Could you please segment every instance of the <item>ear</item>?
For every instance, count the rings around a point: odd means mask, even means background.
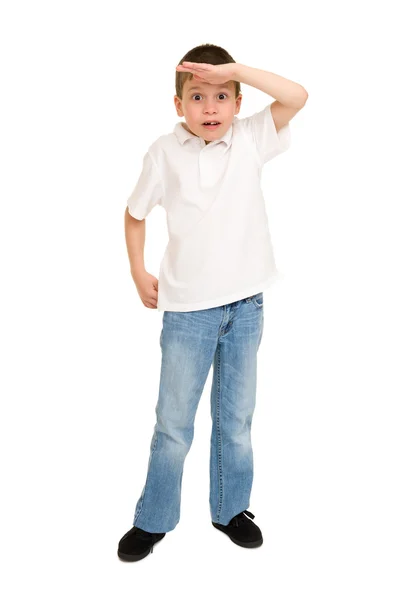
[[[176,94],[174,97],[174,101],[177,113],[177,115],[181,117],[185,115],[184,114],[182,110],[182,101]]]
[[[239,95],[237,99],[236,98],[235,115],[239,113],[241,105],[242,99],[242,95],[240,92]]]

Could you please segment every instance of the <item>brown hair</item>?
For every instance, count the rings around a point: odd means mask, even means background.
[[[203,44],[196,47],[187,52],[184,57],[180,60],[179,64],[181,64],[185,61],[202,63],[206,63],[214,65],[224,64],[232,62],[235,62],[230,54],[223,48],[212,44]],[[193,73],[176,71],[176,78],[175,82],[176,94],[182,101],[183,86],[185,81],[193,79]],[[235,88],[235,96],[236,100],[241,91],[240,82],[234,80]]]

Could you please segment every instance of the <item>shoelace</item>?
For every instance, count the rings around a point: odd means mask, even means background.
[[[250,512],[251,511],[246,510],[237,515],[230,521],[230,525],[237,527],[238,527],[241,522],[243,522],[247,521],[247,517],[245,515],[249,516],[251,519],[255,519],[255,515]]]

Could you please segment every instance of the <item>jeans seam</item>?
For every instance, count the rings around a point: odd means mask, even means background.
[[[142,511],[145,498],[148,480],[150,471],[150,467],[154,452],[156,448],[158,441],[158,434],[157,430],[155,430],[155,434],[154,438],[155,438],[152,443],[149,462],[148,465],[146,480],[143,492],[141,504],[140,508],[138,512],[135,516],[134,521],[137,522],[138,518],[139,518]]]
[[[222,439],[220,425],[220,393],[221,389],[220,378],[220,348],[218,345],[217,352],[217,379],[216,402],[216,427],[217,449],[218,490],[218,503],[216,521],[219,522],[220,514],[222,506],[223,494],[223,487],[222,464]]]

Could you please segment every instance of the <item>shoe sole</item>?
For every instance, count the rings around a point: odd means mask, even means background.
[[[131,554],[125,554],[119,551],[118,549],[118,556],[121,560],[129,562],[133,562],[138,561],[144,558],[149,554],[153,552],[153,548],[155,544],[159,543],[166,536],[164,536],[158,540],[151,546],[144,553],[135,555]]]
[[[249,548],[255,548],[260,546],[263,544],[263,540],[262,536],[259,540],[252,541],[250,542],[243,542],[236,539],[231,535],[227,532],[221,529],[220,528],[216,523],[212,522],[212,525],[217,529],[229,537],[232,542],[242,547]]]

